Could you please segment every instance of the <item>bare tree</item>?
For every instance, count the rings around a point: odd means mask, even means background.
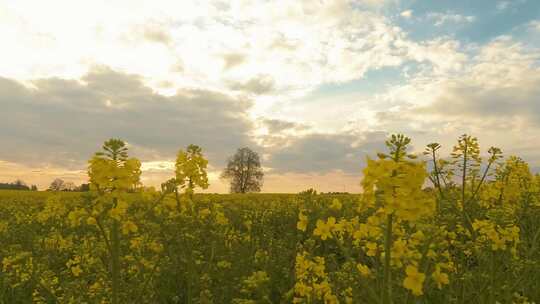
[[[50,191],[61,191],[64,189],[64,185],[65,183],[62,179],[58,178],[56,178],[50,185],[48,189]]]
[[[226,168],[222,173],[221,178],[230,180],[230,193],[260,192],[263,184],[263,178],[264,174],[261,166],[259,154],[246,147],[238,149],[236,153],[228,160],[228,164]]]

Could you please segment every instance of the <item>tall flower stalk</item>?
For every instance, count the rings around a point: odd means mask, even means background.
[[[105,242],[109,244],[107,247],[110,260],[110,274],[112,282],[112,304],[116,304],[120,303],[121,286],[120,278],[121,272],[120,258],[121,252],[120,222],[125,214],[127,208],[127,204],[124,198],[125,193],[138,185],[140,181],[140,163],[136,158],[129,159],[126,144],[122,141],[118,139],[110,139],[104,143],[102,152],[97,152],[89,162],[88,172],[90,180],[91,189],[97,193],[97,199],[94,209],[98,215],[96,219]],[[107,222],[109,225],[109,232],[107,235]]]
[[[369,205],[378,206],[386,215],[385,219],[383,277],[381,293],[381,302],[385,304],[392,303],[392,250],[394,243],[393,226],[406,222],[413,222],[424,216],[434,214],[434,202],[421,190],[427,175],[424,162],[414,162],[415,156],[406,153],[411,140],[403,135],[393,135],[386,143],[390,154],[378,154],[379,160],[372,160],[368,158],[368,165],[364,172],[363,186],[365,203]]]

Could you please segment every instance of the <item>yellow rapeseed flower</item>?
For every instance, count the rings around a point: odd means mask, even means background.
[[[375,256],[377,254],[377,250],[378,246],[376,243],[372,242],[367,242],[365,246],[365,247],[367,250],[366,255],[369,256]]]
[[[436,282],[438,288],[441,289],[442,287],[442,285],[446,285],[449,284],[449,279],[447,274],[440,271],[440,267],[438,266],[437,265],[435,271],[432,275],[433,280]]]
[[[302,212],[300,212],[299,215],[299,220],[297,223],[297,229],[302,231],[305,232],[307,228],[308,221],[308,217]]]
[[[316,236],[320,236],[321,240],[325,240],[330,237],[332,237],[332,231],[336,223],[336,219],[334,217],[330,217],[331,218],[328,218],[326,224],[325,222],[321,220],[317,220],[316,225],[316,227],[313,233]]]
[[[90,225],[96,225],[97,223],[96,219],[93,217],[88,217],[86,221],[87,224]]]
[[[77,265],[73,267],[71,267],[71,271],[74,276],[76,277],[80,276],[81,272],[82,274],[82,270],[80,266],[81,265]]]
[[[370,277],[371,275],[371,271],[369,267],[363,264],[359,263],[358,262],[357,266],[356,266],[361,275],[365,277]]]
[[[337,211],[341,210],[342,206],[341,202],[337,199],[335,197],[332,201],[332,205],[331,203],[330,208],[336,211]]]
[[[413,265],[410,265],[406,267],[406,275],[407,275],[403,282],[403,286],[407,289],[409,289],[415,296],[419,296],[423,294],[423,285],[425,278],[425,274],[418,272],[418,271],[417,267]]]
[[[131,234],[129,233],[134,233],[138,231],[138,227],[131,221],[127,221],[123,223],[122,224],[122,233],[126,235]]]

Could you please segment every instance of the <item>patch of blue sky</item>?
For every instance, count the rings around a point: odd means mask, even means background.
[[[404,70],[406,67],[409,72],[416,69],[416,65],[412,63],[407,63],[401,66],[383,67],[378,69],[370,70],[364,74],[361,78],[342,83],[335,83],[323,84],[306,96],[301,98],[301,100],[309,101],[320,100],[324,100],[328,97],[333,97],[342,95],[359,94],[371,95],[384,92],[389,87],[405,81],[406,76]]]
[[[511,34],[514,28],[540,18],[540,0],[514,0],[504,1],[482,0],[454,0],[420,1],[405,0],[399,6],[394,9],[392,19],[407,32],[410,38],[416,40],[427,40],[442,36],[450,36],[463,42],[472,43],[485,43],[499,36]],[[464,17],[463,21],[449,20],[436,27],[437,18],[429,15],[438,14],[445,14],[460,15]],[[405,18],[399,14],[407,10],[412,10],[412,17]],[[466,18],[471,16],[474,20],[468,19]]]

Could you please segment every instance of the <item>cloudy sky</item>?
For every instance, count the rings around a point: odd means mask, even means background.
[[[191,143],[202,146],[210,162],[210,192],[227,192],[227,186],[218,177],[229,156],[239,147],[248,146],[261,154],[266,173],[264,192],[296,192],[311,187],[324,191],[360,191],[359,182],[365,157],[383,149],[385,137],[392,133],[404,133],[413,138],[414,150],[421,151],[427,142],[440,142],[448,151],[461,133],[476,135],[485,151],[491,145],[499,146],[507,155],[516,154],[528,160],[533,168],[540,169],[540,0],[495,1],[349,0],[306,0],[284,1],[245,0],[219,1],[138,0],[94,1],[53,0],[0,0],[0,172],[0,182],[19,178],[45,188],[56,177],[79,183],[85,180],[86,160],[110,137],[120,137],[129,143],[131,155],[143,160],[143,182],[153,186],[172,176],[171,165],[177,151]]]

